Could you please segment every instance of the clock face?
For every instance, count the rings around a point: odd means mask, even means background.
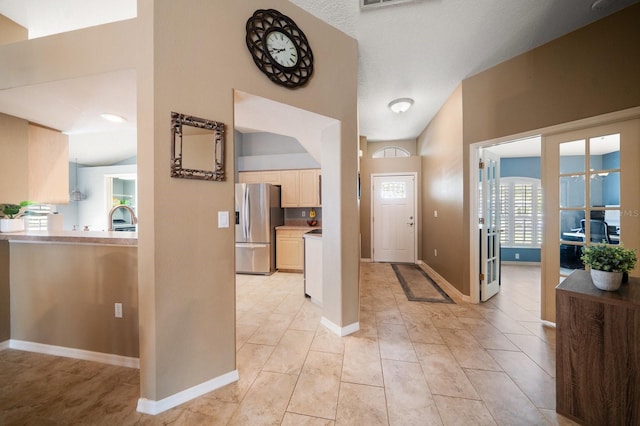
[[[313,55],[307,39],[302,31],[292,19],[273,9],[263,10],[256,10],[246,24],[246,44],[257,67],[275,83],[292,89],[304,86],[309,80],[313,72]]]
[[[282,32],[274,30],[269,33],[266,38],[266,46],[270,56],[280,65],[287,68],[292,68],[298,63],[298,51],[292,40],[287,35]]]

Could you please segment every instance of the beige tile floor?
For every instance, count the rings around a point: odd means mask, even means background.
[[[457,301],[456,305],[408,302],[389,264],[361,264],[361,331],[341,339],[320,326],[321,309],[302,297],[302,275],[278,273],[269,277],[237,276],[237,366],[241,380],[154,417],[135,412],[139,383],[138,370],[12,350],[0,351],[0,425],[68,425],[72,424],[139,425],[280,425],[522,425],[573,424],[555,413],[555,330],[540,321],[539,269],[535,267],[504,266],[502,293],[480,306]]]

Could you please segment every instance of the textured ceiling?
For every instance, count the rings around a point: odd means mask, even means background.
[[[359,95],[360,133],[372,141],[407,139],[416,138],[427,125],[455,88],[463,79],[561,36],[632,4],[639,0],[605,0],[600,3],[607,8],[592,10],[593,0],[417,0],[412,2],[360,10],[359,0],[318,1],[314,0],[290,0],[310,13],[357,39],[359,46]],[[408,112],[398,115],[390,111],[387,106],[391,100],[402,97],[412,97],[416,102]]]

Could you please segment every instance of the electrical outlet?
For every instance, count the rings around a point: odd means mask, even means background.
[[[434,217],[437,218],[438,216],[438,211],[436,210],[434,210]]]
[[[301,212],[302,217],[306,217],[306,211],[304,210],[302,210],[302,214]]]
[[[515,258],[516,260],[520,259],[520,255],[519,253],[515,253]]]
[[[122,304],[123,303],[115,303],[115,317],[117,318],[121,318],[123,317]]]
[[[434,256],[437,257],[438,256],[438,252],[437,249],[434,249]]]

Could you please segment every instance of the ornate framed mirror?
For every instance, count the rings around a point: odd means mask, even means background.
[[[172,111],[171,116],[171,177],[217,181],[225,181],[224,158],[224,146],[225,142],[224,123],[214,121],[178,113]]]

